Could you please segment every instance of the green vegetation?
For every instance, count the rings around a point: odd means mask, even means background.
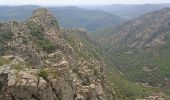
[[[150,87],[146,88],[148,87],[144,87],[141,85],[127,80],[122,76],[121,76],[119,72],[118,73],[115,69],[111,68],[110,68],[106,71],[108,72],[107,74],[107,78],[110,80],[111,84],[111,85],[114,89],[116,93],[115,98],[116,96],[117,100],[136,100],[138,97],[138,99],[146,97],[152,94],[152,93],[156,93],[160,90],[159,89]]]
[[[0,37],[2,40],[0,41],[5,40],[10,40],[12,38],[13,34],[10,32],[6,32],[8,33],[1,33],[1,37]]]
[[[58,79],[60,75],[59,75],[58,71],[54,68],[43,68],[39,70],[37,74],[38,77],[41,77],[46,80],[48,76],[49,77],[54,79]]]
[[[39,45],[40,48],[49,53],[51,53],[56,50],[56,46],[44,36],[44,34],[43,30],[44,30],[42,26],[40,25],[35,24],[37,23],[31,23],[30,21],[29,26],[30,32],[32,36],[31,38],[33,38],[35,42]]]
[[[68,43],[71,45],[78,55],[80,57],[82,57],[87,60],[95,58],[96,59],[100,61],[101,61],[102,57],[101,57],[99,52],[100,52],[94,45],[90,43],[85,34],[78,30],[70,30],[70,31],[62,33],[63,36],[67,42]],[[80,45],[83,44],[82,46]]]
[[[48,74],[47,70],[43,69],[39,70],[39,72],[37,74],[38,77],[42,77],[43,79],[47,79]]]
[[[55,49],[56,51],[56,46],[54,44],[50,43],[45,43],[41,46],[43,46],[43,50],[44,50],[49,53],[52,53]]]
[[[35,23],[30,23],[32,24],[28,26],[31,26],[28,28],[32,31],[30,32],[32,36],[34,36],[38,39],[43,39],[44,34],[43,33],[43,28],[39,25],[38,25]]]
[[[12,64],[12,68],[16,70],[23,70],[24,68],[23,69],[24,65],[23,63],[17,63],[13,65]]]
[[[143,98],[148,96],[152,94],[152,93],[156,93],[160,90],[156,88],[147,88],[139,84],[137,84],[131,81],[129,81],[123,76],[121,76],[117,69],[114,65],[120,62],[120,63],[125,64],[121,62],[128,60],[127,59],[129,58],[128,55],[124,55],[123,57],[119,57],[123,59],[124,60],[117,59],[117,57],[121,56],[121,53],[114,53],[113,52],[114,56],[108,55],[107,53],[99,51],[101,50],[97,48],[92,44],[90,44],[86,36],[87,35],[85,35],[78,31],[73,33],[74,32],[69,31],[62,34],[65,39],[74,49],[78,54],[78,56],[82,57],[88,60],[94,57],[96,59],[102,62],[106,62],[104,63],[107,64],[107,78],[110,80],[111,84],[111,85],[114,89],[116,93],[115,98],[116,96],[117,100],[135,100],[138,98]],[[97,77],[98,76],[98,72],[95,70],[94,69],[94,73]],[[80,40],[82,42],[83,46],[79,47]],[[83,83],[86,84],[88,83],[88,79],[87,82]],[[122,52],[124,52],[123,50]],[[115,56],[116,55],[118,56]],[[75,71],[76,73],[76,70]]]
[[[154,55],[153,51],[151,51],[143,53],[136,53],[134,52],[131,54],[126,53],[131,50],[123,49],[119,49],[121,50],[113,51],[112,50],[112,55],[113,61],[115,65],[120,71],[124,73],[124,76],[126,76],[126,78],[132,81],[137,82],[135,81],[144,83],[146,82],[150,84],[150,85],[157,86],[161,84],[163,84],[165,77],[169,77],[170,75],[170,68],[169,70],[170,63],[169,65],[170,57],[169,53],[170,55],[169,49],[164,55],[163,53],[158,55]],[[147,67],[148,69],[148,71],[143,68]]]
[[[9,49],[7,48],[4,47],[6,42],[8,42],[11,38],[12,40],[13,33],[11,32],[0,32],[0,55],[2,55],[4,53],[5,49]]]
[[[144,15],[134,20],[128,22],[120,26],[115,29],[112,29],[112,31],[107,30],[105,35],[101,34],[102,37],[100,38],[98,42],[100,42],[101,49],[105,50],[110,56],[112,63],[120,72],[124,78],[132,82],[137,82],[147,87],[148,86],[153,86],[158,87],[159,92],[163,90],[160,88],[168,87],[169,89],[170,67],[170,62],[169,64],[170,58],[170,35],[169,37],[170,30],[169,30],[166,18],[170,17],[167,13],[170,12],[170,8],[165,8],[165,9]],[[134,93],[125,91],[126,92],[121,94],[125,94],[128,96],[133,97]],[[129,86],[127,90],[136,90]]]
[[[5,65],[3,64],[8,64],[9,62],[9,60],[4,59],[0,58],[0,66]]]

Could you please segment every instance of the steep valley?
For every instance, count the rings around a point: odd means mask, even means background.
[[[170,39],[169,35],[170,29],[169,31],[170,15],[170,9],[168,8],[163,8],[165,9],[155,11],[150,13],[148,13],[138,18],[131,21],[126,22],[125,24],[118,27],[114,30],[104,36],[99,40],[101,48],[110,54],[113,60],[114,64],[121,72],[127,79],[142,84],[147,87],[153,86],[158,87],[165,91],[169,94],[169,88],[170,66],[170,62],[169,64],[170,59],[170,55],[169,49],[170,51],[169,43]]]

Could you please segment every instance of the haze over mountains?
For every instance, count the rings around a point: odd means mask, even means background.
[[[124,4],[112,4],[114,5],[98,6],[86,6],[83,8],[92,9],[99,9],[103,11],[108,12],[115,15],[119,16],[126,19],[131,19],[136,18],[146,13],[157,10],[161,9],[165,7],[170,7],[170,4],[126,4],[128,5]]]
[[[82,28],[86,29],[90,31],[95,31],[101,29],[99,30],[109,27],[113,27],[118,24],[122,23],[124,20],[124,19],[117,16],[113,15],[109,13],[104,12],[100,10],[89,10],[81,8],[75,7],[69,6],[71,7],[49,7],[48,9],[52,11],[58,19],[61,26],[71,28]],[[28,19],[31,15],[33,10],[37,9],[35,8],[41,8],[38,6],[21,6],[15,7],[5,6],[1,6],[0,9],[2,13],[4,14],[0,15],[0,21],[7,21],[11,20],[22,21]]]
[[[75,28],[80,28],[80,27],[88,30],[89,31],[93,31],[102,30],[109,27],[114,27],[118,25],[127,20],[135,18],[140,16],[141,15],[152,11],[161,9],[165,7],[169,7],[170,5],[168,4],[161,4],[153,5],[155,4],[137,5],[122,5],[114,4],[116,5],[100,6],[84,6],[76,7],[72,6],[66,7],[48,7],[55,15],[58,19],[60,24],[64,27]],[[8,6],[1,6],[0,9],[1,13],[2,12],[4,13],[0,15],[0,21],[6,21],[13,20],[22,21],[28,19],[31,15],[33,10],[34,10],[37,8],[39,8],[39,6],[18,6],[14,7]]]

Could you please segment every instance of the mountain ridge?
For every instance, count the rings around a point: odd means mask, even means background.
[[[157,10],[163,9],[165,7],[170,7],[170,6],[169,2],[168,4],[128,4],[130,5],[126,4],[117,4],[102,6],[98,6],[94,7],[96,6],[87,7],[89,6],[83,8],[95,9],[99,9],[102,10],[106,12],[108,12],[121,17],[126,19],[130,19],[131,20],[140,16],[149,12],[151,12]]]
[[[151,86],[161,87],[162,88],[167,87],[166,81],[167,83],[169,75],[169,42],[170,38],[169,35],[170,29],[169,31],[170,15],[170,8],[163,8],[165,9],[155,11],[150,13],[148,13],[138,18],[128,22],[114,30],[105,36],[100,40],[98,41],[101,43],[101,47],[109,53],[112,57],[114,62],[117,67],[123,74],[126,78],[132,81],[137,82]]]
[[[0,24],[0,33],[1,43],[0,54],[1,52],[0,61],[0,82],[1,86],[0,91],[0,99],[5,100],[22,100],[68,100],[104,100],[107,98],[113,99],[114,95],[112,90],[109,86],[105,79],[104,66],[106,65],[102,61],[95,52],[93,48],[88,48],[85,40],[81,41],[79,38],[75,38],[77,34],[82,34],[85,32],[81,30],[66,29],[60,28],[57,21],[52,13],[45,8],[41,8],[34,11],[32,17],[28,21],[22,22],[9,22]]]
[[[157,31],[159,31],[162,27],[162,31],[163,29],[167,27],[164,25],[168,25],[168,13],[170,8],[163,8],[165,9],[155,11],[150,13],[148,13],[138,18],[131,21],[126,22],[125,24],[115,29],[112,33],[106,35],[111,38],[114,38],[112,43],[114,44],[118,43],[119,44],[120,42],[120,45],[124,44],[124,46],[133,47],[131,48],[138,46],[142,47],[142,45],[148,46],[149,46],[149,42],[150,44],[155,40],[148,40],[154,35],[156,35]],[[140,39],[141,41],[141,42],[137,44],[133,43],[133,41],[136,42],[134,41],[140,38],[140,37],[144,39]],[[144,44],[141,43],[148,41],[148,44],[144,43]],[[160,38],[157,36],[155,36],[155,38]],[[149,35],[149,37],[143,37],[146,36]],[[156,44],[155,42],[155,45],[160,45],[158,44],[160,43]],[[154,45],[150,45],[151,47],[154,46]],[[164,29],[165,31],[167,30]],[[117,34],[112,34],[115,33]],[[109,36],[112,35],[114,36]],[[127,39],[130,38],[132,39]],[[159,35],[158,33],[157,35]],[[122,40],[122,44],[121,43]],[[139,45],[140,43],[141,45]],[[140,36],[137,36],[138,35]],[[134,38],[131,38],[132,37]],[[160,41],[161,43],[161,40]],[[115,40],[115,43],[114,42]]]

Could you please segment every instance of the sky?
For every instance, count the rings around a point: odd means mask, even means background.
[[[170,0],[0,0],[0,5],[54,5],[52,6],[57,5],[101,5],[116,4],[149,4],[147,3],[151,4],[156,3],[156,4],[159,3],[170,3]]]

